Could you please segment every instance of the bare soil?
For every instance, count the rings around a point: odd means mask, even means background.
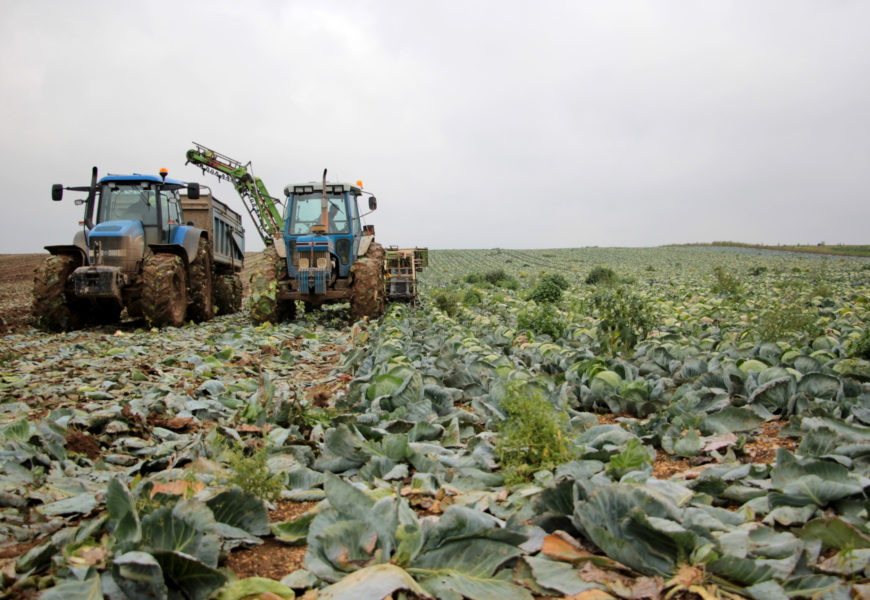
[[[30,309],[32,298],[31,292],[33,281],[34,270],[48,254],[10,254],[0,255],[0,334],[19,332],[25,330],[31,326],[32,320]]]
[[[280,580],[301,567],[307,550],[307,546],[289,546],[272,537],[264,537],[263,544],[246,549],[240,549],[233,552],[226,558],[221,566],[228,568],[240,578],[252,577],[257,576],[276,580]],[[312,502],[292,502],[282,501],[277,503],[276,508],[269,512],[269,520],[274,523],[295,519],[313,508],[316,503]]]

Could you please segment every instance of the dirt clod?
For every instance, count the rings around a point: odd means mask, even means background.
[[[84,454],[89,459],[93,461],[98,459],[101,454],[101,448],[96,438],[89,434],[78,432],[72,432],[65,437],[67,451],[73,453]]]

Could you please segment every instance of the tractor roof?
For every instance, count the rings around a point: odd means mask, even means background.
[[[311,182],[287,184],[284,189],[285,197],[295,193],[305,193],[322,192],[323,188],[323,182]],[[340,193],[352,191],[357,193],[361,193],[361,188],[354,184],[343,182],[332,182],[326,181],[326,189],[327,193]]]
[[[163,183],[164,181],[161,177],[153,175],[131,174],[133,175],[112,175],[110,174],[100,179],[100,183],[115,182],[146,182]],[[181,181],[168,178],[166,178],[165,183],[183,186],[187,184]]]

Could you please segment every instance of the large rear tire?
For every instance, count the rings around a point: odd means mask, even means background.
[[[386,306],[385,273],[384,259],[385,252],[382,246],[373,242],[370,246],[364,257],[358,258],[351,267],[351,271],[353,278],[350,288],[350,312],[353,319],[358,320],[364,317],[375,319],[384,314]]]
[[[178,256],[171,254],[158,254],[149,256],[145,260],[143,268],[142,303],[143,316],[149,326],[161,326],[166,324],[180,327],[184,322],[187,311],[187,278],[183,260]]]
[[[286,277],[286,265],[282,259],[278,257],[274,247],[267,247],[263,252],[261,260],[252,270],[250,278],[250,292],[248,302],[249,313],[252,320],[256,323],[270,322],[275,324],[288,319],[294,319],[296,315],[296,307],[294,301],[279,300],[277,297],[278,281]]]
[[[189,294],[191,299],[190,316],[194,321],[201,322],[210,320],[214,317],[213,270],[213,263],[210,243],[207,238],[201,236],[196,257],[189,270]]]
[[[66,289],[69,276],[81,263],[77,257],[70,255],[50,255],[34,270],[34,278],[32,312],[37,327],[49,331],[61,331],[78,328],[81,324],[81,317],[75,309],[71,308]]]

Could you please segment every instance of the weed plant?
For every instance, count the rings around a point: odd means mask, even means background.
[[[449,316],[452,317],[456,315],[459,309],[459,302],[460,298],[458,293],[452,290],[436,290],[429,295],[435,303],[435,306]]]
[[[805,281],[798,280],[789,280],[778,286],[778,292],[777,301],[767,306],[759,312],[751,328],[754,337],[760,341],[780,341],[789,339],[795,336],[815,336],[818,332],[816,325],[817,312],[807,305],[807,298],[815,294],[815,290],[809,289]]]
[[[526,297],[527,300],[531,300],[540,304],[557,303],[561,300],[563,292],[563,288],[556,282],[548,278],[543,278],[530,293]]]
[[[743,293],[743,289],[737,277],[726,271],[720,264],[713,268],[714,282],[711,288],[712,294],[722,295],[734,298],[738,297]]]
[[[596,266],[590,272],[585,281],[586,284],[595,285],[606,285],[618,283],[618,278],[615,272],[611,269],[607,267]]]
[[[465,276],[464,282],[471,284],[488,284],[492,286],[511,290],[515,290],[519,288],[519,281],[510,275],[502,268],[498,268],[484,273],[471,273]]]
[[[247,493],[264,500],[273,501],[278,499],[284,487],[279,478],[274,476],[269,470],[267,464],[267,451],[265,447],[256,451],[250,456],[246,456],[244,449],[241,445],[237,445],[229,450],[228,462],[230,471],[226,478],[226,484],[237,486]]]
[[[866,328],[863,332],[861,336],[855,341],[850,350],[850,356],[854,358],[870,359],[870,328]]]
[[[519,312],[517,316],[517,323],[518,329],[536,334],[543,334],[547,335],[554,340],[561,338],[564,334],[566,326],[565,321],[561,316],[552,303],[547,302],[538,305],[533,308],[526,309]]]
[[[546,399],[541,391],[523,381],[511,381],[506,384],[506,396],[499,404],[507,417],[495,428],[498,434],[495,451],[508,485],[528,481],[536,471],[555,467],[571,459],[572,453],[567,440],[568,414],[558,410]]]
[[[469,287],[464,292],[462,301],[465,306],[479,306],[482,300],[482,296],[481,291],[473,287]]]
[[[647,301],[624,287],[603,288],[591,297],[591,304],[599,318],[598,328],[600,341],[604,350],[611,354],[632,349],[653,328],[655,321],[652,311]]]

